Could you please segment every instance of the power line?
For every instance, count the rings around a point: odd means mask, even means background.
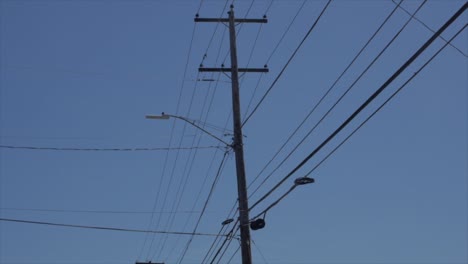
[[[300,12],[303,8],[307,0],[304,0],[303,3],[297,11],[295,15],[287,27],[287,28],[283,34],[273,50],[269,56],[265,64],[267,65],[279,46],[282,41],[286,35],[289,31],[292,25]],[[244,116],[247,116],[254,98],[262,79],[264,75],[265,74],[260,74],[256,85],[252,93],[252,95],[246,108]],[[269,5],[265,13],[266,14],[271,7],[273,3],[273,0],[272,0]],[[263,25],[264,24],[260,24],[260,30]],[[252,52],[251,55],[248,61],[250,61],[250,59],[252,55]],[[257,37],[258,39],[258,34]]]
[[[193,44],[196,32],[196,24],[194,24],[187,54],[187,58],[185,63],[183,75],[180,90],[177,101],[176,111],[176,115],[178,115],[182,99],[182,94],[183,94],[186,77],[190,60],[190,56],[192,52]],[[157,207],[164,179],[166,175],[166,170],[169,157],[169,151],[167,151],[165,157],[162,171],[162,175],[158,189],[154,200],[153,207],[153,211],[155,211]],[[174,120],[171,127],[170,139],[168,144],[169,148],[172,146],[173,137],[176,123],[176,120]],[[144,242],[142,246],[139,254],[137,259],[140,259],[142,255],[148,239],[150,233],[147,233],[145,237]],[[148,226],[149,230],[154,220],[154,214],[152,214],[149,221]],[[199,8],[200,9],[204,0],[201,1]],[[160,218],[158,218],[158,227]],[[185,130],[185,124],[184,125],[184,132]],[[198,81],[198,75],[196,79]],[[153,238],[154,241],[154,235]]]
[[[411,20],[410,17],[406,22],[400,29],[393,37],[378,54],[364,70],[356,79],[338,99],[327,111],[321,118],[313,127],[290,152],[281,162],[262,182],[254,191],[252,194],[258,191],[258,190],[279,168],[297,149],[312,133],[341,101],[356,84],[373,65],[387,49],[397,38],[403,30],[404,30]],[[300,126],[302,126],[318,106],[322,102],[325,97],[336,84],[340,78],[344,75],[345,70],[338,78],[330,88],[313,108],[302,122]],[[412,16],[413,16],[423,7],[427,0],[424,0],[419,6]],[[397,8],[396,6],[388,18],[383,22],[386,22]],[[379,28],[374,34],[371,39],[373,38],[384,24],[382,24]],[[370,43],[369,39],[365,46]],[[350,63],[346,69],[347,70],[351,65]],[[358,55],[364,50],[362,48]],[[354,62],[357,58],[356,56],[352,62]],[[298,127],[293,134],[300,128]],[[291,137],[287,139],[290,140]]]
[[[210,258],[213,254],[215,252],[211,252],[212,248],[213,250],[216,244],[220,245],[219,244],[219,237],[216,237],[202,261],[202,263],[204,263],[206,259]],[[235,210],[237,202],[237,199],[236,202],[231,209],[226,218],[227,219],[233,219],[235,218],[235,214],[239,211],[237,210]],[[234,230],[239,222],[239,221],[238,217],[237,220],[234,224],[232,230],[227,234],[231,234],[235,231]],[[220,234],[225,231],[223,230],[226,229],[227,229],[228,225],[223,225],[218,234]],[[224,241],[223,245],[225,243]]]
[[[204,55],[200,64],[201,65],[203,64],[208,55],[208,51],[213,41],[215,35],[219,26],[219,24],[217,23],[214,30],[212,35],[210,39],[206,49]],[[221,18],[223,15],[229,2],[229,0],[226,0],[223,8],[219,16]],[[224,38],[224,34],[223,32],[223,36],[221,39],[221,47],[222,45],[222,41]]]
[[[391,100],[404,88],[434,59],[440,52],[448,46],[450,42],[454,40],[468,25],[466,23],[457,33],[440,48],[438,50],[433,56],[428,60],[407,80],[389,97],[375,110],[357,127],[344,139],[329,153],[315,166],[308,172],[307,172],[305,177],[307,177],[311,174],[321,165],[334,153],[346,142],[360,129],[373,117]],[[294,190],[297,185],[293,185],[292,187],[279,198],[260,213],[252,219],[257,218],[265,214],[282,200]]]
[[[114,227],[94,226],[82,225],[68,224],[48,222],[17,219],[4,218],[0,218],[0,221],[7,222],[11,222],[27,224],[54,226],[73,228],[88,229],[102,230],[111,231],[132,232],[137,233],[145,233],[168,234],[173,235],[206,236],[220,236],[216,234],[200,233],[179,232],[171,231],[164,231],[144,230],[138,229],[118,228]]]
[[[268,264],[268,262],[265,257],[263,253],[255,242],[256,241],[252,240],[252,243],[259,253],[263,260],[265,264]]]
[[[303,9],[307,1],[308,0],[303,0],[302,4],[301,5],[297,11],[293,18],[290,22],[286,29],[283,33],[279,40],[270,54],[266,62],[266,64],[268,64],[272,57],[276,52],[279,46],[282,42],[285,37],[289,31],[292,25],[295,21],[299,14]]]
[[[217,150],[213,155],[213,158],[212,158],[205,177],[203,181],[202,186],[199,191],[196,198],[192,208],[193,211],[201,195],[201,193],[204,187],[211,169],[217,154]],[[210,112],[211,108],[213,104],[215,94],[218,89],[216,89],[219,84],[220,73],[218,76],[216,80],[215,86],[213,90],[208,108],[206,112],[204,120],[206,121]],[[218,50],[216,58],[216,61],[218,61],[220,57],[222,45],[222,43],[221,43]],[[190,219],[191,218],[187,218],[187,219],[184,225],[183,229],[184,231],[187,226]],[[177,245],[173,245],[175,246],[170,250],[168,255],[170,255],[173,251]],[[223,129],[222,127],[221,130],[225,131],[229,131],[226,129],[227,123],[226,123]],[[177,244],[178,242],[180,237],[178,237],[176,242],[174,243]],[[226,30],[224,30],[223,33],[222,39],[224,38],[224,34]],[[208,87],[211,88],[211,82]],[[204,97],[208,99],[208,95]],[[192,160],[192,162],[195,157],[195,155]],[[200,142],[201,137],[198,141]]]
[[[423,21],[416,17],[411,15],[409,11],[402,6],[400,5],[397,6],[404,11],[406,13],[411,16],[411,18],[417,21],[421,24],[427,29],[433,33],[435,33],[436,32],[425,23]],[[466,57],[468,57],[468,55],[466,54],[460,49],[448,41],[442,36],[439,36],[439,38],[443,40],[446,43],[455,49],[461,54]],[[395,0],[393,0],[391,1],[395,4],[397,4]]]
[[[191,158],[187,159],[183,172],[184,182],[178,189],[175,196],[176,198],[172,204],[172,211],[175,211],[179,207],[182,200],[182,196],[185,192],[185,190],[196,156],[196,151],[194,154],[190,153]],[[207,109],[206,114],[204,119],[206,124],[207,118],[213,103],[214,96],[217,90],[216,88],[220,82],[217,81],[214,89],[212,95],[211,100]],[[157,259],[161,255],[164,248],[166,246],[167,236],[166,236],[160,241],[159,245],[162,244],[161,248],[153,254],[153,259],[157,252],[158,254]],[[170,215],[164,229],[169,229],[173,226],[174,222],[175,215]],[[208,90],[207,95],[203,98],[205,98],[200,116],[200,119],[202,119],[203,114],[206,104],[208,96],[210,90]],[[220,43],[216,59],[218,61],[221,51],[222,43]],[[194,138],[192,142],[192,146],[195,144],[196,138]],[[188,223],[189,217],[184,226],[184,230]],[[197,144],[199,145],[202,137],[200,137]],[[213,157],[212,162],[213,162],[215,158],[216,152]],[[224,36],[225,31],[224,29],[222,39]],[[223,131],[226,131],[226,127],[224,127]],[[196,86],[193,91],[196,92]],[[219,80],[220,75],[218,75],[218,80]],[[178,240],[175,242],[178,243]],[[194,205],[196,205],[196,201]],[[174,248],[170,251],[174,250]],[[211,82],[210,87],[211,89]],[[173,164],[176,165],[176,163]],[[197,199],[198,202],[198,196]]]
[[[241,247],[240,244],[237,249],[235,251],[231,256],[227,263],[227,264],[231,263],[231,262],[235,256],[239,251]]]
[[[296,134],[323,101],[336,86],[339,81],[351,67],[362,54],[363,52],[377,35],[384,26],[389,20],[393,16],[397,9],[396,6],[387,16],[377,29],[367,41],[365,44],[346,67],[341,73],[338,77],[309,112],[303,120],[290,135],[286,141],[283,144],[276,152],[273,156],[266,164],[249,185],[249,187],[256,181],[258,180],[261,175],[266,169],[273,161]],[[258,190],[273,174],[288,159],[302,143],[312,132],[317,127],[320,122],[320,120],[298,144],[295,147],[276,167],[257,187],[250,195],[251,196],[258,191]],[[323,120],[333,108],[333,107],[320,119]],[[336,105],[344,96],[344,95],[334,104]],[[348,88],[348,90],[345,94],[351,89],[352,88]],[[404,1],[402,0],[399,4],[400,4]]]
[[[216,175],[213,181],[209,192],[204,204],[201,212],[193,230],[193,232],[196,232],[208,205],[209,201],[210,201],[217,184],[219,180],[219,178],[224,167],[228,152],[225,152],[225,153],[218,168]],[[194,237],[190,237],[189,241],[188,241],[184,250],[180,258],[179,259],[178,263],[181,263],[185,257],[186,253],[187,253],[191,243],[192,243]]]
[[[152,214],[150,213],[159,214],[167,214],[171,213],[186,214],[192,214],[200,212],[198,211],[179,211],[175,212],[167,211],[161,211],[157,212],[149,211],[129,211],[107,210],[81,210],[59,209],[54,209],[32,208],[25,208],[5,207],[0,207],[0,211],[20,211],[41,212],[45,212],[68,213],[80,213],[103,214]]]
[[[332,0],[329,0],[325,6],[322,10],[320,14],[313,24],[291,56],[286,63],[282,69],[268,89],[257,104],[252,111],[247,117],[242,124],[242,126],[244,126],[259,107],[269,93],[282,75],[300,48],[313,30],[324,13],[328,7]]]
[[[182,150],[205,149],[219,149],[223,147],[219,146],[213,146],[191,147],[179,147],[175,148],[167,147],[143,148],[80,148],[58,147],[44,147],[24,146],[4,145],[0,145],[0,148],[7,149],[12,149],[35,150],[40,150],[63,151],[90,151],[113,152],[120,152],[143,151],[167,151]]]
[[[339,144],[326,156],[315,166],[308,172],[307,172],[306,176],[309,176],[313,172],[324,162],[346,142],[351,137],[361,128],[376,114],[392,99],[410,82],[438,55],[442,50],[446,48],[447,45],[450,45],[450,42],[454,40],[467,26],[466,23],[458,32],[439,49],[426,63],[422,66],[402,85],[382,104],[368,117],[356,128]]]
[[[306,163],[345,127],[365,108],[407,68],[431,43],[465,11],[468,6],[468,3],[465,3],[441,28],[418,49],[396,72],[378,89],[357,109],[329,136],[316,148],[289,173],[269,191],[250,207],[249,210],[255,208],[256,206],[270,195],[289,178]]]

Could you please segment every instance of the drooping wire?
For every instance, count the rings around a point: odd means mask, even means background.
[[[197,13],[199,13],[203,4],[204,0],[200,0],[200,2],[199,6],[197,10]]]
[[[218,246],[220,242],[221,241],[217,239],[219,238],[215,238],[206,254],[205,255],[203,259],[202,263],[205,263],[205,260],[211,258],[214,252],[215,251],[212,252],[213,248]],[[236,202],[229,212],[227,217],[225,218],[228,219],[234,219],[237,212],[235,210],[237,203],[238,202]],[[223,225],[218,233],[219,234],[223,233],[228,227],[228,225]],[[239,220],[238,219],[235,223],[233,229],[228,233],[232,233],[239,222]]]
[[[294,185],[289,189],[282,195],[281,196],[262,211],[259,213],[254,217],[251,219],[256,219],[263,215],[264,215],[271,209],[275,206],[288,195],[299,185]]]
[[[184,170],[185,180],[182,186],[184,186],[176,192],[181,195],[176,195],[178,201],[176,207],[177,209],[180,205],[181,199],[184,192],[191,169],[193,165],[194,160],[196,156],[196,152],[191,158],[190,167],[187,172],[187,166],[189,163],[188,161]],[[219,79],[220,75],[218,73],[218,79],[217,77],[216,85],[214,89],[204,118],[205,122],[208,118],[208,115],[211,109],[213,102],[214,96],[217,90],[216,88],[219,83]],[[206,176],[196,200],[195,201],[193,208],[195,207],[197,203],[209,173],[207,172]],[[209,89],[205,98],[202,109],[200,119],[202,119],[203,114],[206,104],[209,92],[212,89]],[[166,244],[167,235],[162,241],[162,248],[159,252],[158,257],[159,260],[159,257]],[[175,215],[172,215],[169,221],[170,225],[168,228],[169,230],[174,222]],[[180,239],[177,240],[171,250],[170,250],[168,256],[174,250]],[[216,156],[217,152],[215,152],[213,156],[212,161],[209,167],[208,171],[211,169],[211,166]],[[187,218],[183,229],[185,230],[190,219],[191,218]],[[217,60],[219,59],[219,56],[222,45],[220,42],[220,47],[218,51]],[[221,130],[227,131],[226,126]],[[198,141],[198,145],[200,144],[201,136]],[[223,30],[223,38],[225,31],[227,30]],[[211,88],[211,84],[210,82],[209,88]],[[195,137],[193,143],[195,142]],[[173,206],[176,204],[174,202]]]
[[[219,255],[219,258],[217,262],[215,263],[220,263],[220,262],[229,248],[232,242],[235,238],[233,237],[229,238],[231,239],[224,240],[228,243],[223,243],[222,247],[219,248],[219,249],[210,263],[211,264],[215,261],[217,256]],[[237,233],[240,229],[240,226],[236,225],[238,226],[235,226],[236,230],[233,234]],[[221,254],[221,255],[218,254],[222,253]],[[224,251],[223,249],[224,246]],[[223,250],[222,252],[220,251]]]
[[[214,251],[211,253],[214,253],[214,257],[213,254],[207,254],[211,252],[210,251],[206,254],[202,262],[200,263],[205,263],[205,259],[206,260],[209,258],[211,258],[210,264],[214,263],[214,262],[218,256],[221,252],[221,251],[228,242],[233,239],[233,238],[235,234],[239,229],[238,223],[240,222],[238,221],[236,221],[236,222],[228,233],[224,234],[225,235],[225,239],[224,240],[218,248],[218,249],[215,254]],[[219,234],[223,233],[221,232],[217,233]],[[227,225],[226,228],[227,230]]]
[[[163,200],[161,208],[162,211],[166,207],[167,199],[170,192],[170,189],[174,179],[174,174],[177,166],[176,166],[180,156],[180,151],[177,151],[176,154],[169,178],[169,180]],[[189,113],[192,107],[198,82],[195,82],[195,86],[193,90],[191,98],[188,109]],[[150,245],[148,249],[147,259],[149,259],[155,238],[157,236],[153,235],[151,239]],[[187,127],[187,123],[184,122],[182,130],[182,135],[179,141],[179,146],[183,145],[182,144],[182,139],[185,134]],[[156,222],[155,229],[158,229],[160,224],[161,218],[159,216]],[[169,216],[164,229],[162,230],[168,230],[167,227],[169,223],[170,216]],[[161,188],[162,184],[160,184],[158,190],[162,189]],[[166,174],[164,173],[162,177],[162,179],[164,178]],[[173,127],[175,127],[175,121],[174,119]],[[166,166],[164,166],[164,172],[165,172]],[[158,248],[162,248],[159,245]],[[163,237],[167,238],[167,236]],[[161,240],[158,241],[161,242]],[[172,132],[171,135],[172,137]]]
[[[302,4],[296,12],[296,13],[293,18],[290,22],[277,43],[268,57],[266,64],[268,64],[272,57],[276,52],[278,48],[282,42],[289,31],[291,27],[300,13],[303,9],[307,1],[308,0],[303,0]],[[271,4],[274,2],[272,0]],[[268,7],[267,11],[269,9]],[[271,7],[271,5],[269,6]]]
[[[209,192],[204,204],[201,212],[193,230],[193,233],[196,233],[197,230],[205,212],[209,202],[211,199],[214,191],[216,187],[224,167],[228,152],[225,152],[225,153],[221,161],[220,165],[218,169],[215,177],[213,181]],[[182,263],[189,248],[193,240],[193,237],[190,237],[189,241],[188,241],[182,254],[179,259],[178,263]]]
[[[306,174],[307,178],[310,175],[330,157],[334,153],[346,142],[374,116],[390,101],[418,75],[433,59],[437,56],[462,32],[466,29],[468,25],[466,24],[450,39],[428,60],[424,64],[404,83],[388,98],[375,110],[357,127],[328,154],[315,166],[309,171]]]
[[[215,28],[211,37],[208,44],[201,62],[200,65],[204,65],[203,64],[208,55],[208,50],[209,50],[214,39],[214,38],[219,26],[219,23],[216,23]],[[219,16],[221,18],[223,15],[228,5],[229,1],[230,0],[226,0],[225,4]],[[224,36],[224,33],[223,34]],[[222,42],[222,39],[221,40]]]
[[[235,256],[239,251],[241,246],[240,247],[240,243],[237,248],[231,256],[227,263],[228,264],[230,264],[233,259]]]
[[[423,69],[449,45],[459,34],[465,30],[468,25],[466,23],[458,32],[431,56],[417,71],[396,90],[377,108],[363,121],[346,137],[334,148],[319,162],[309,171],[307,172],[305,177],[308,177],[319,167],[332,155],[345,143],[359,130],[372,118],[390,101],[418,75]],[[276,205],[288,195],[295,189],[296,185],[293,185],[289,190],[255,217],[253,218],[257,218],[266,213]]]
[[[26,208],[6,207],[0,207],[0,211],[27,211],[31,212],[64,213],[79,213],[102,214],[152,214],[150,213],[159,214],[166,214],[173,213],[175,212],[163,211],[156,211],[158,212],[150,211],[128,211],[106,210],[80,210],[60,209],[56,209],[34,208]],[[199,211],[179,211],[174,213],[183,214],[192,214],[199,213]]]
[[[267,8],[265,12],[265,14],[267,14],[272,6],[274,1],[275,0],[271,0],[270,3]]]
[[[284,66],[273,82],[265,93],[257,104],[252,111],[243,122],[242,125],[243,127],[257,110],[266,97],[275,85],[284,72],[303,44],[313,30],[324,13],[328,7],[332,0],[329,0],[325,6],[322,10],[320,14],[311,27],[297,47]]]
[[[300,12],[303,8],[307,0],[304,0],[302,4],[291,21],[287,27],[287,28],[273,50],[269,56],[269,57],[266,62],[267,66],[271,58],[276,51],[282,41],[290,29],[295,20]],[[245,111],[244,117],[246,117],[249,112],[252,103],[255,96],[264,74],[260,74],[256,85],[253,91],[250,99]],[[265,12],[265,14],[268,12],[271,7],[273,3],[273,0],[270,3],[270,4]],[[257,37],[258,39],[258,34]],[[249,60],[250,62],[250,57]]]
[[[161,191],[161,187],[163,183],[166,174],[166,170],[169,157],[169,151],[167,151],[165,157],[162,170],[162,176],[158,186],[159,186],[153,203],[153,211],[156,211]],[[185,80],[186,78],[188,67],[193,46],[193,43],[196,31],[196,24],[194,24],[187,54],[187,58],[186,61],[182,80]],[[177,102],[176,111],[176,115],[178,115],[182,98],[182,95],[184,90],[184,86],[185,82],[182,81],[180,90]],[[169,141],[168,144],[168,148],[171,148],[172,144],[176,121],[175,119],[172,124]],[[142,256],[150,233],[147,233],[145,237],[144,242],[139,253],[138,258],[139,260]],[[147,230],[150,230],[154,219],[154,215],[151,215]],[[153,238],[154,241],[154,235]]]
[[[253,239],[251,241],[254,246],[262,258],[265,264],[268,264],[268,261],[267,261],[265,256],[258,246]]]
[[[292,21],[290,23],[285,33],[283,33],[283,36],[280,41],[281,42],[284,37],[299,13],[302,9],[304,5],[305,1],[304,1],[300,8],[298,10]],[[220,252],[223,248],[227,240],[226,238],[223,243],[213,258],[211,262],[212,264]],[[209,255],[214,246],[217,241],[216,238],[213,242],[213,243],[205,256],[205,257],[202,263],[204,263],[205,260]],[[273,3],[273,0],[272,0],[265,13],[269,12],[268,11],[271,7]],[[257,83],[257,85],[255,89],[256,90],[260,82],[261,78],[262,77],[260,77]],[[231,211],[231,213],[234,209],[237,202],[237,200]],[[249,109],[251,103],[249,103],[249,107],[246,108]],[[275,51],[269,56],[271,57]],[[276,45],[279,46],[279,44]],[[251,99],[252,100],[253,96]]]
[[[361,55],[364,51],[390,19],[398,9],[396,6],[387,16],[385,20],[381,24],[368,40],[347,66],[319,100],[311,109],[306,116],[274,155],[266,164],[249,185],[250,187],[255,182],[279,154],[284,148],[311,116],[324,100],[336,86],[336,85]],[[357,82],[377,60],[402,31],[410,21],[410,18],[405,25],[400,30],[372,62],[367,67],[356,80],[323,116],[305,136],[296,145],[289,153],[265,178],[250,195],[250,196],[254,195],[265,182],[285,163],[298,148],[312,133],[342,99],[354,86]],[[424,3],[423,4],[418,8],[421,8]],[[402,0],[400,4],[404,1]]]
[[[164,209],[167,202],[172,184],[175,178],[175,172],[178,167],[177,165],[180,157],[180,152],[176,152],[175,159],[171,170],[170,177],[166,192],[162,204]],[[187,182],[185,179],[184,184],[177,184],[177,190],[175,195],[176,199],[173,199],[171,211],[175,211],[176,205],[180,204],[181,195],[184,191]],[[168,236],[164,236],[159,242],[157,246],[157,250],[152,256],[156,255],[157,252],[159,257],[166,245],[167,237]],[[198,82],[195,82],[195,86],[193,90],[188,108],[185,116],[188,116],[192,109],[195,96],[197,90]],[[172,225],[175,222],[170,220],[175,216],[169,215],[165,224],[164,230],[169,230]],[[178,144],[181,145],[183,140],[183,136],[185,133],[188,124],[184,122],[182,131],[182,135]],[[184,166],[184,170],[182,175],[186,175],[187,169],[191,159],[187,159],[186,165]],[[155,239],[155,236],[153,236],[148,253],[148,260],[151,254],[151,249]],[[192,153],[193,152],[189,153],[189,158]],[[192,145],[195,143],[192,141]]]
[[[0,145],[0,149],[12,149],[35,150],[40,150],[63,151],[90,151],[113,152],[120,152],[143,151],[167,151],[182,150],[205,149],[218,149],[222,146],[213,146],[191,147],[183,147],[177,148],[163,147],[149,148],[151,147],[145,148],[136,148],[138,147],[132,148],[79,148],[57,147],[44,147],[24,146]]]
[[[70,224],[56,223],[50,222],[38,221],[19,219],[4,218],[0,218],[0,221],[6,222],[10,222],[28,224],[43,225],[63,227],[73,228],[88,229],[102,230],[111,231],[132,232],[139,233],[148,233],[165,234],[172,235],[205,236],[218,236],[217,234],[199,233],[180,232],[170,231],[143,230],[141,229],[118,228],[114,227],[98,226],[80,225]]]
[[[412,18],[421,24],[427,29],[433,33],[435,33],[435,31],[431,28],[428,25],[418,18],[414,16],[412,16]],[[461,54],[465,57],[468,57],[468,55],[466,54],[460,49],[451,43],[447,44],[449,45],[455,49]],[[404,11],[407,14],[411,16],[411,13],[401,5],[398,5],[398,7]],[[445,43],[449,42],[443,36],[439,36],[439,38],[443,40]],[[393,0],[391,1],[395,4],[397,4],[395,0]]]
[[[426,50],[439,35],[448,27],[465,11],[468,6],[468,3],[465,3],[445,24],[414,53],[401,67],[392,74],[382,86],[378,89],[359,107],[329,136],[316,148],[282,179],[271,189],[248,209],[251,210],[264,200],[270,195],[279,187],[298,170],[303,166],[319,151],[329,142],[343,129],[364,109],[383,91],[415,60],[420,56],[422,52]]]

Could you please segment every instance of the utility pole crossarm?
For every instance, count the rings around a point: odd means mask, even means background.
[[[233,70],[230,68],[210,68],[200,67],[199,70],[199,72],[230,72]],[[265,73],[269,72],[269,69],[267,68],[238,68],[238,72],[256,72]]]
[[[229,18],[200,18],[196,17],[194,20],[196,22],[214,22],[225,23],[229,23]],[[237,23],[266,23],[269,21],[265,18],[261,18],[263,19],[234,19],[234,22]]]

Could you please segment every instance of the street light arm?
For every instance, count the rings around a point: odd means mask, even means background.
[[[182,121],[186,122],[195,127],[199,129],[210,136],[223,143],[227,146],[231,146],[231,144],[230,144],[218,137],[201,127],[194,122],[184,117],[175,115],[165,114],[163,111],[162,115],[158,116],[159,115],[146,115],[146,118],[149,119],[158,119],[162,120],[165,119],[169,119],[170,117],[182,120]]]

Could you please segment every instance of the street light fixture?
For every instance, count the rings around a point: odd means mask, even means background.
[[[313,183],[315,182],[314,178],[305,177],[302,177],[295,179],[294,184],[297,185],[304,185],[308,184]]]
[[[166,115],[163,111],[162,115],[158,116],[159,115],[146,115],[145,118],[150,119],[169,119],[170,117],[170,115]]]
[[[199,129],[210,136],[223,143],[227,146],[231,146],[231,144],[230,144],[218,137],[201,127],[199,126],[194,122],[184,117],[180,116],[167,114],[163,112],[162,113],[161,115],[146,115],[145,118],[147,119],[166,120],[172,118],[170,117],[175,118],[181,120],[188,123],[193,126]]]
[[[223,227],[225,225],[227,225],[233,222],[235,220],[231,218],[230,219],[226,219],[225,221],[222,222]]]

